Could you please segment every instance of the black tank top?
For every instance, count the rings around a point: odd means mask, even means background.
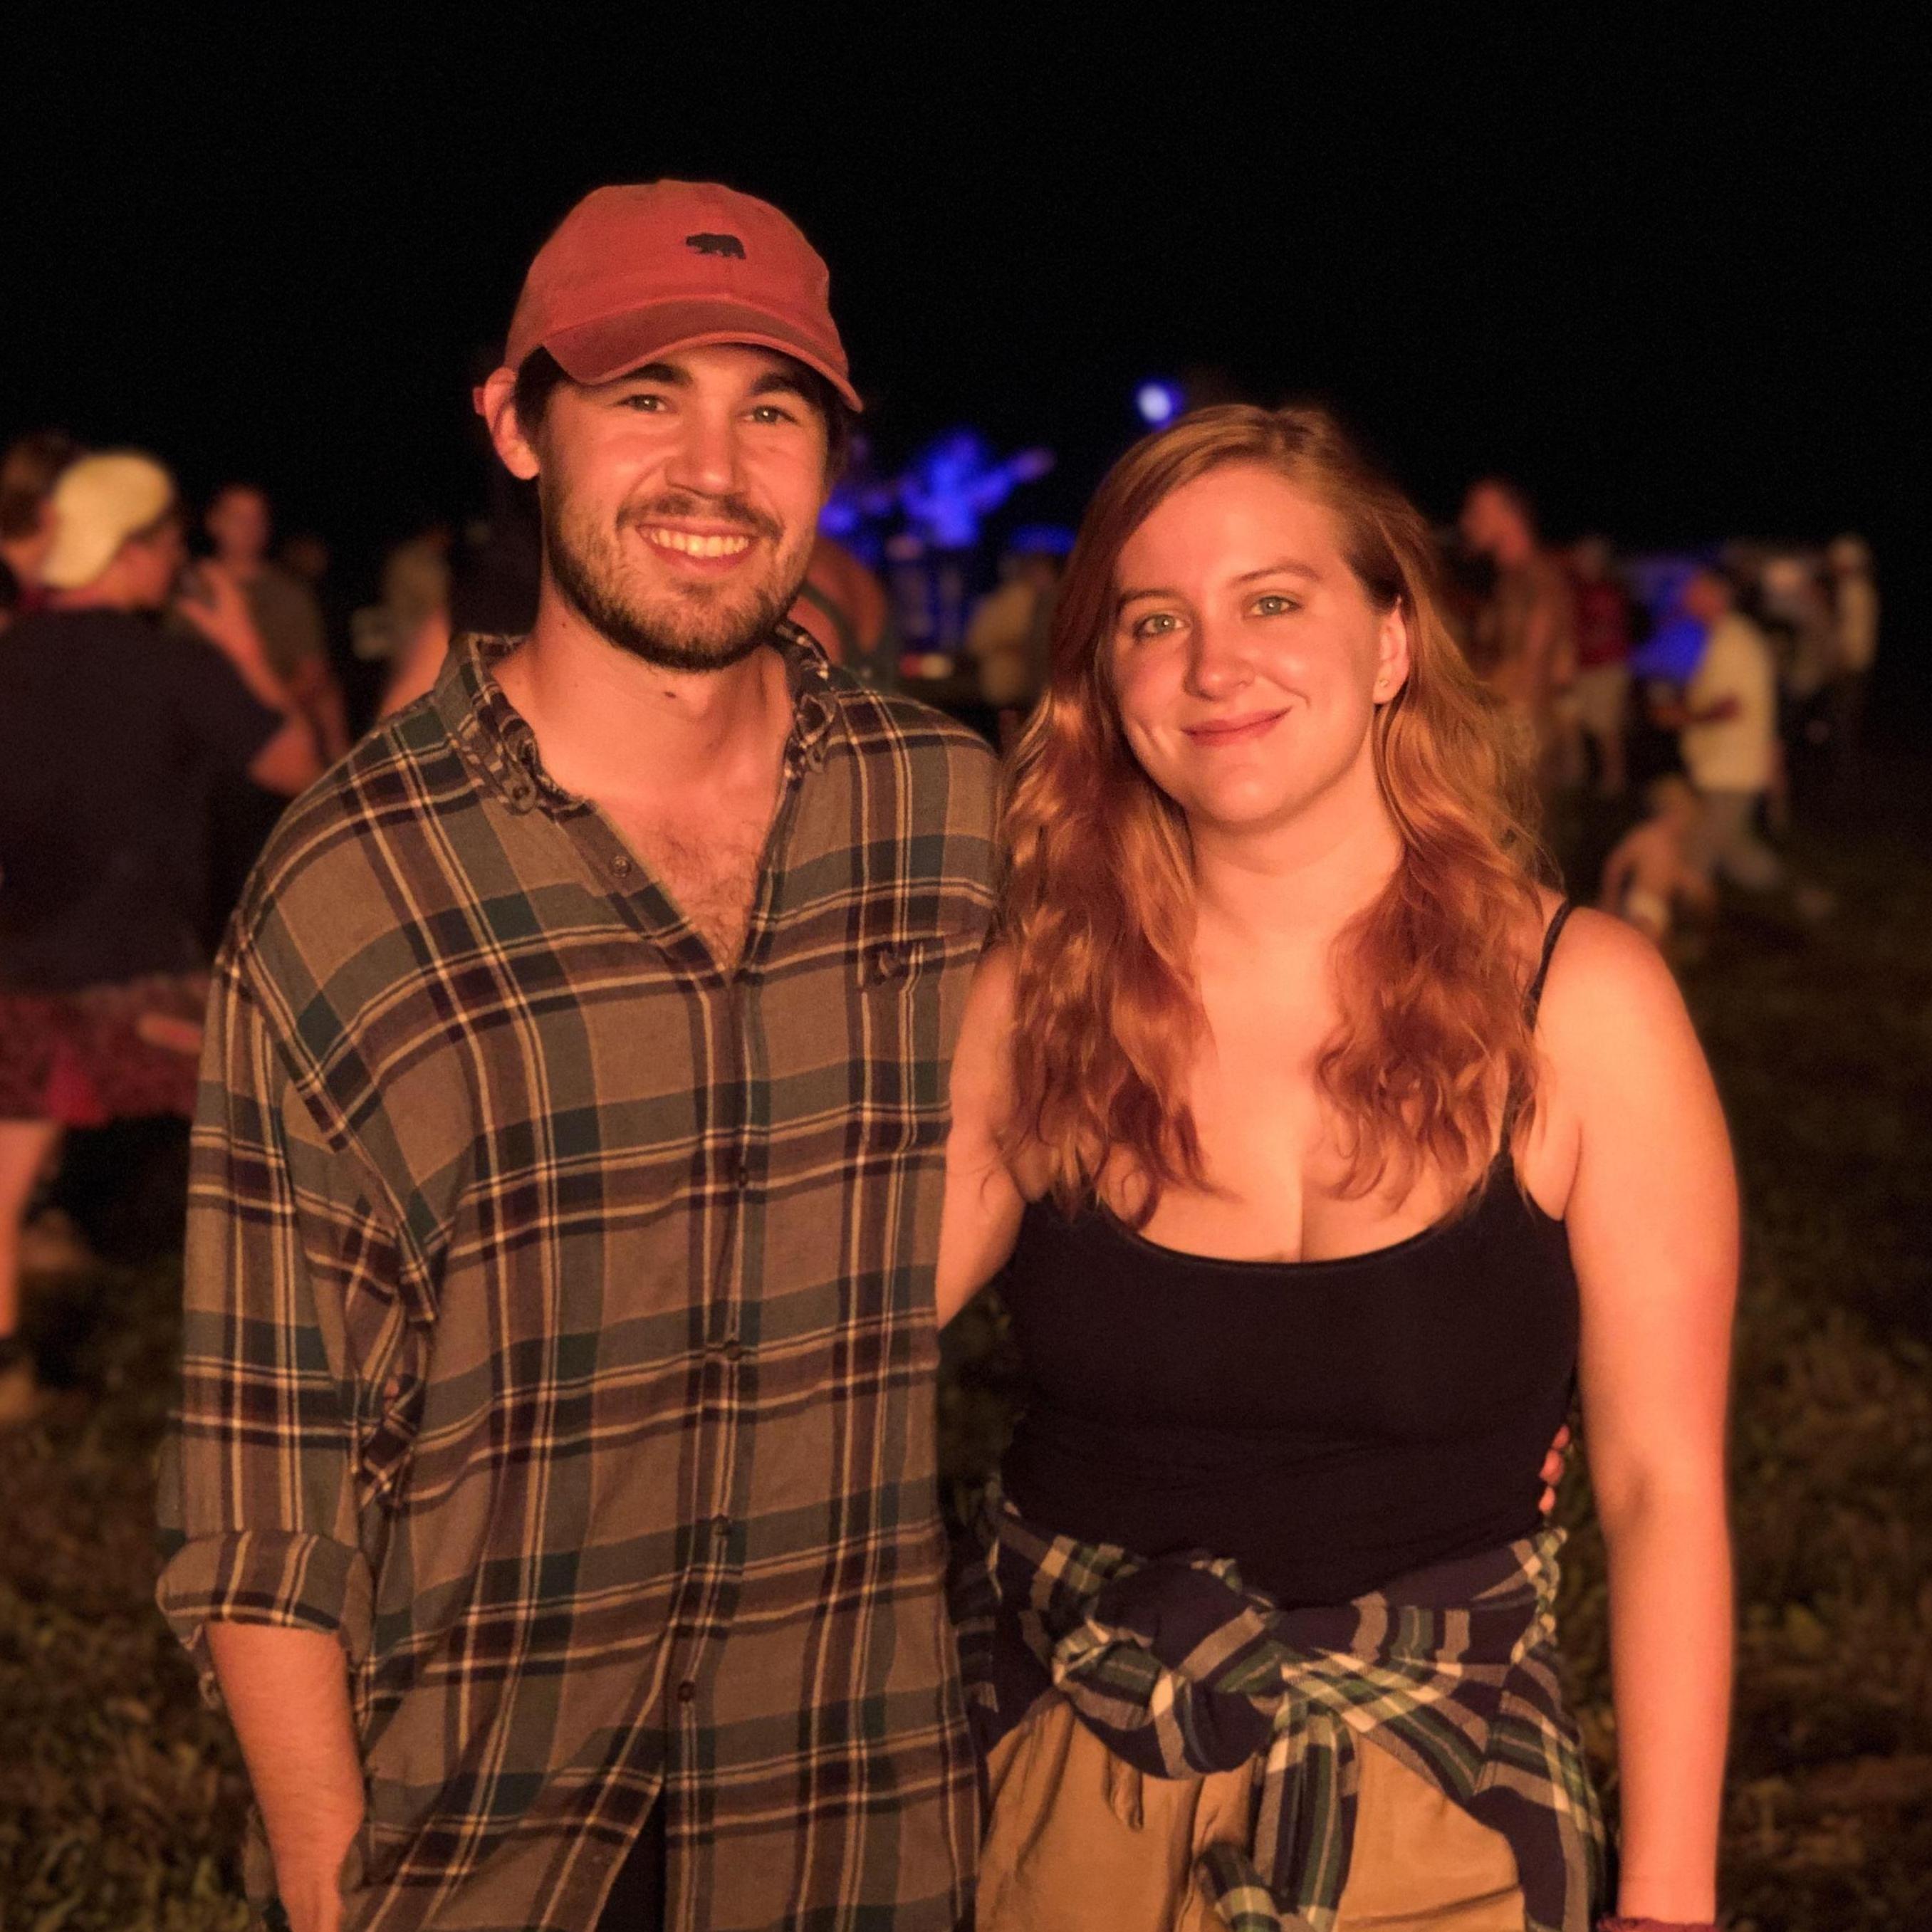
[[[1070,1219],[1045,1202],[1028,1207],[1003,1290],[1031,1386],[1029,1402],[1001,1468],[1006,1492],[1024,1516],[1050,1532],[1123,1546],[1144,1558],[1198,1550],[1236,1560],[1244,1579],[1289,1608],[1346,1601],[1424,1565],[1505,1545],[1540,1526],[1540,1464],[1572,1398],[1580,1331],[1577,1288],[1563,1224],[1542,1211],[1514,1181],[1506,1118],[1501,1149],[1474,1202],[1454,1216],[1395,1245],[1346,1258],[1292,1263],[1222,1260],[1190,1255],[1148,1242],[1095,1204]],[[1532,1023],[1568,905],[1552,920],[1528,999]]]

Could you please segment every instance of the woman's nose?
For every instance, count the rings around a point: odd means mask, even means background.
[[[1238,626],[1209,622],[1200,625],[1196,631],[1189,667],[1189,686],[1197,694],[1214,700],[1240,691],[1252,680],[1252,658]]]

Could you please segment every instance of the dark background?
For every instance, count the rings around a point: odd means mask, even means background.
[[[1886,605],[1879,724],[1918,739],[1932,696],[1924,656],[1924,382],[1910,293],[1924,268],[1922,48],[1812,16],[1802,33],[1758,17],[1706,34],[1636,19],[1550,25],[1473,12],[1423,32],[1370,8],[1318,28],[1296,9],[1185,9],[1131,31],[1120,9],[1061,13],[1048,22],[975,10],[968,28],[916,8],[779,13],[714,5],[595,17],[559,8],[454,16],[446,31],[316,14],[217,29],[206,14],[118,17],[26,9],[5,46],[4,235],[0,235],[0,434],[57,422],[88,440],[152,446],[199,493],[232,474],[264,482],[292,525],[320,527],[359,592],[380,548],[422,516],[480,499],[484,459],[466,398],[473,358],[499,344],[528,256],[569,202],[597,183],[670,174],[722,179],[780,202],[830,260],[836,307],[887,460],[954,419],[1060,452],[1060,469],[1023,508],[1071,518],[1103,464],[1135,431],[1130,392],[1142,378],[1209,368],[1259,400],[1313,393],[1336,403],[1434,513],[1450,513],[1466,478],[1500,468],[1532,489],[1556,536],[1600,528],[1639,548],[1862,530],[1874,544]]]

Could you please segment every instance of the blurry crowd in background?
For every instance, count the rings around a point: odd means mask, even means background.
[[[32,1348],[20,1337],[22,1276],[85,1262],[55,1190],[64,1136],[114,1120],[190,1112],[207,970],[254,860],[282,808],[370,727],[430,689],[454,634],[526,629],[536,610],[541,550],[533,502],[500,474],[484,516],[464,526],[426,521],[388,550],[373,602],[346,601],[324,539],[278,527],[268,494],[238,479],[189,504],[163,464],[139,452],[86,452],[58,433],[24,436],[0,460],[0,1427],[32,1416],[45,1396]],[[1575,872],[1581,852],[1598,901],[1678,957],[1694,951],[1736,894],[1802,926],[1831,917],[1831,896],[1796,872],[1781,848],[1790,826],[1856,788],[1880,610],[1871,554],[1853,534],[1812,545],[1738,542],[1710,553],[1630,556],[1597,536],[1559,547],[1542,538],[1529,497],[1506,478],[1473,483],[1442,549],[1464,648],[1522,736],[1550,842]],[[972,429],[938,436],[896,476],[881,470],[861,439],[827,512],[792,620],[861,679],[922,696],[1010,745],[1046,685],[1053,602],[1072,532],[1026,518],[1026,490],[1053,466],[1044,449],[1003,454]]]

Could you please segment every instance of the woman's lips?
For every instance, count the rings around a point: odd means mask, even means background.
[[[1207,748],[1216,748],[1252,740],[1264,734],[1286,712],[1282,710],[1246,713],[1234,717],[1210,721],[1185,728],[1185,735],[1197,744]]]

